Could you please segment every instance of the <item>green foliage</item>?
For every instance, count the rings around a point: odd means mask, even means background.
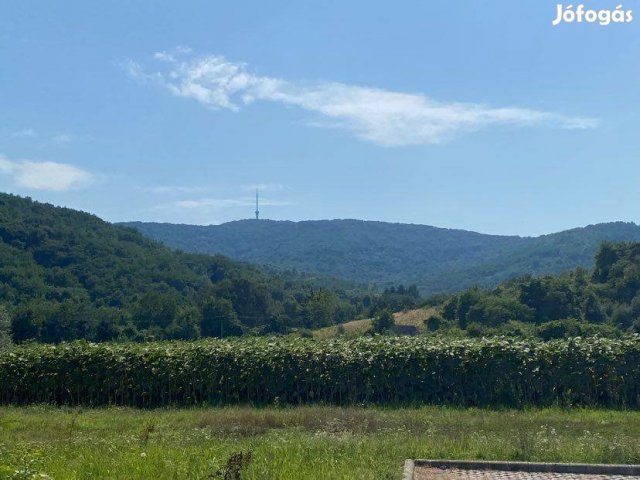
[[[594,225],[535,238],[487,235],[467,231],[444,229],[427,226],[351,220],[312,221],[298,222],[245,220],[210,226],[179,225],[135,222],[128,224],[155,239],[188,252],[221,253],[237,260],[276,266],[280,269],[302,271],[385,287],[395,284],[415,284],[423,294],[458,291],[475,285],[490,288],[505,280],[528,274],[535,276],[558,273],[578,267],[592,268],[594,255],[603,241],[640,241],[640,226],[621,222]]]
[[[30,340],[53,343],[78,339],[97,341],[123,340],[196,339],[202,336],[237,335],[245,331],[283,333],[294,327],[314,328],[369,315],[381,301],[389,302],[389,295],[380,295],[329,281],[325,288],[296,275],[277,275],[221,257],[175,252],[143,236],[134,229],[112,225],[86,213],[39,203],[12,195],[0,194],[0,301],[6,305],[10,313],[14,340],[18,343]]]
[[[371,329],[373,333],[382,333],[387,332],[392,329],[395,324],[394,315],[388,310],[385,309],[378,312],[375,316],[372,321]]]
[[[621,332],[613,326],[609,325],[592,324],[574,319],[567,319],[563,320],[557,320],[545,323],[536,328],[538,337],[544,340],[560,339],[570,337],[575,337],[592,336],[596,335],[606,337],[621,337]]]
[[[490,326],[498,326],[516,319],[523,322],[529,322],[533,320],[535,313],[534,309],[526,305],[524,305],[514,298],[498,296],[482,296],[469,307],[466,316],[466,322],[474,322]]]
[[[612,340],[597,337],[546,342],[500,338],[471,340],[440,340],[423,337],[398,337],[376,336],[347,340],[315,341],[298,338],[283,339],[251,338],[213,341],[112,344],[72,343],[68,344],[20,346],[0,354],[0,402],[17,404],[42,403],[95,405],[114,404],[147,407],[172,404],[285,403],[419,403],[473,405],[600,405],[640,408],[640,337]]]
[[[520,290],[519,301],[531,309],[534,314],[536,322],[540,323],[559,319],[572,317],[579,314],[579,308],[580,304],[578,296],[570,281],[563,277],[554,277],[549,276],[538,279],[530,279],[522,281],[519,286]]]
[[[494,334],[511,335],[521,331],[524,337],[534,333],[544,340],[577,336],[601,335],[618,338],[624,331],[640,332],[640,243],[604,243],[596,258],[596,266],[592,274],[582,269],[555,276],[536,278],[526,277],[509,281],[490,291],[473,288],[450,297],[442,307],[442,315],[446,320],[454,321],[471,336],[484,336]],[[540,327],[510,330],[501,328],[501,325],[513,324],[535,324]]]
[[[12,344],[11,325],[11,321],[9,315],[4,307],[0,306],[0,351],[8,349]]]
[[[441,327],[443,323],[443,319],[439,316],[435,315],[430,315],[424,322],[426,327],[428,331],[432,331],[430,332],[436,331]]]
[[[242,334],[242,329],[232,303],[226,299],[209,298],[203,305],[200,327],[201,331],[204,336],[215,337],[236,336]]]

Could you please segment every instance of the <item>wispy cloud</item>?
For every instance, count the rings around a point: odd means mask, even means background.
[[[18,130],[11,133],[10,136],[12,138],[33,138],[38,136],[38,134],[35,129],[31,128],[27,128],[19,130]]]
[[[17,186],[38,190],[64,191],[85,186],[93,179],[93,174],[72,165],[47,161],[17,160],[11,160],[4,156],[0,155],[0,174],[8,175]]]
[[[142,190],[148,192],[156,194],[174,194],[197,193],[202,193],[211,189],[208,187],[194,186],[167,185],[169,186],[156,186],[142,187]]]
[[[165,210],[185,210],[208,209],[221,209],[239,207],[252,207],[255,203],[255,199],[251,197],[245,198],[203,198],[180,200],[159,205],[154,209]],[[291,205],[291,202],[271,199],[260,199],[260,206],[286,206]]]
[[[57,134],[52,137],[52,141],[57,144],[61,145],[70,143],[74,140],[74,136],[70,134],[66,133],[60,133],[62,134]]]
[[[77,136],[67,133],[59,133],[53,134],[40,132],[33,128],[26,128],[17,130],[9,134],[9,138],[16,139],[38,139],[45,142],[57,145],[66,145],[77,139]]]
[[[450,102],[440,102],[422,94],[398,92],[371,87],[350,85],[337,82],[293,82],[278,78],[253,74],[245,64],[231,62],[219,55],[194,56],[189,48],[182,47],[169,52],[158,52],[153,56],[160,66],[152,72],[132,60],[125,65],[129,74],[136,79],[161,85],[175,96],[192,99],[208,107],[238,112],[244,106],[259,101],[275,102],[300,108],[317,116],[310,125],[345,129],[363,140],[385,146],[422,145],[442,143],[463,132],[498,126],[533,127],[541,126],[565,129],[584,129],[597,127],[598,122],[592,118],[573,116],[519,107],[494,107],[482,104]]]
[[[257,183],[255,184],[242,185],[242,189],[246,191],[253,191],[257,190],[266,191],[281,191],[285,188],[282,184],[264,183]]]

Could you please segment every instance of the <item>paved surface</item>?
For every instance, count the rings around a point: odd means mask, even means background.
[[[414,473],[414,480],[640,480],[640,476],[620,475],[584,474],[566,473],[544,472],[507,471],[503,470],[481,470],[454,468],[440,468],[416,465]]]

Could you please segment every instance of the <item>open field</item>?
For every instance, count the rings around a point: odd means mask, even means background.
[[[397,409],[310,407],[257,409],[246,407],[207,409],[171,409],[141,410],[120,408],[87,410],[35,406],[26,408],[0,407],[0,478],[25,479],[36,473],[49,475],[35,478],[75,479],[101,478],[126,479],[224,479],[225,467],[233,453],[244,452],[252,457],[242,469],[241,479],[400,479],[404,458],[486,459],[602,463],[640,463],[640,412],[578,409],[493,410],[432,407]]]
[[[437,310],[430,307],[428,308],[423,308],[394,313],[395,325],[393,330],[397,333],[410,335],[418,333],[424,329],[424,320],[428,318],[431,314],[435,314]],[[344,329],[344,333],[348,335],[356,335],[366,333],[371,327],[372,319],[367,319],[355,320],[341,324]],[[338,325],[318,329],[313,332],[314,337],[321,339],[334,337],[338,335]]]

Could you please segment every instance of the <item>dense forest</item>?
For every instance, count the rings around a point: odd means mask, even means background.
[[[528,274],[536,276],[559,273],[579,267],[592,268],[594,255],[602,241],[640,241],[640,227],[632,223],[619,222],[595,225],[537,237],[525,237],[486,235],[468,231],[437,228],[429,226],[353,220],[299,221],[244,220],[218,225],[204,226],[145,223],[126,224],[172,247],[191,252],[223,254],[237,260],[347,279],[384,288],[399,284],[416,284],[423,295],[457,291],[474,286],[491,288],[508,279]]]
[[[595,257],[595,268],[590,271],[580,268],[560,275],[538,277],[526,276],[506,282],[491,290],[472,288],[450,297],[442,307],[442,314],[433,316],[426,321],[428,330],[449,335],[458,330],[472,336],[483,336],[495,334],[527,337],[537,336],[545,340],[567,337],[595,335],[608,336],[619,336],[624,332],[640,332],[640,243],[615,243],[604,242]]]
[[[78,339],[101,341],[124,339],[142,340],[161,339],[192,339],[203,337],[238,335],[244,333],[286,332],[292,329],[312,329],[368,315],[380,308],[398,309],[414,305],[418,297],[417,290],[403,288],[382,294],[326,279],[323,284],[292,273],[277,275],[223,257],[175,252],[155,241],[146,238],[134,229],[112,225],[90,214],[40,203],[9,194],[0,194],[0,343],[11,337],[16,343],[31,340],[50,342]]]

